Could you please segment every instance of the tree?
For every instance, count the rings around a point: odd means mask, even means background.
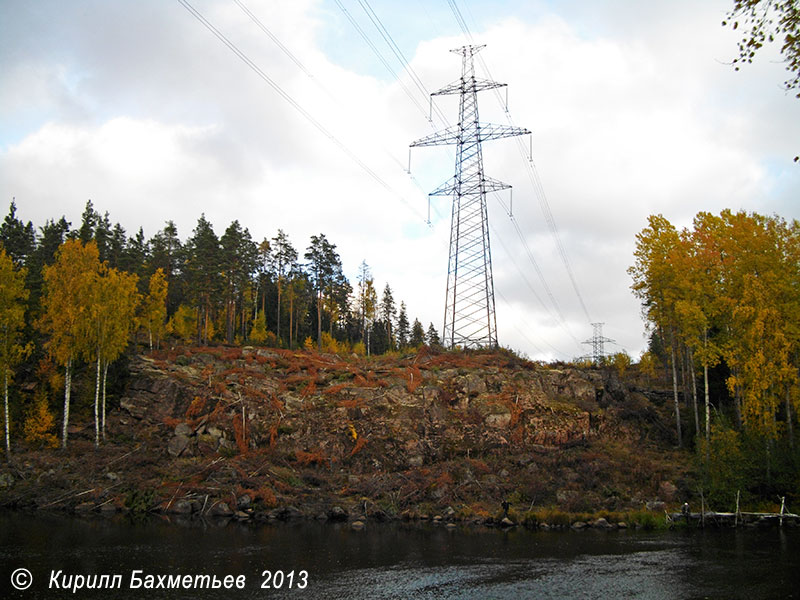
[[[13,199],[10,205],[9,212],[2,224],[0,224],[0,243],[14,262],[18,265],[24,265],[32,253],[35,247],[35,233],[33,224],[29,221],[26,225],[16,217],[16,205]]]
[[[152,350],[155,342],[155,347],[159,348],[161,339],[165,331],[167,314],[167,305],[168,285],[166,276],[161,268],[157,268],[150,278],[148,288],[148,293],[145,297],[142,306],[142,321],[148,332],[149,349]]]
[[[86,336],[88,341],[84,349],[86,358],[96,363],[96,377],[94,411],[95,421],[95,446],[99,445],[101,433],[105,440],[106,386],[108,365],[120,355],[127,345],[133,328],[135,313],[139,300],[137,290],[138,276],[108,267],[106,263],[101,263],[92,278],[87,298],[91,317]]]
[[[70,230],[70,223],[62,216],[59,221],[48,220],[41,228],[38,242],[26,264],[28,271],[27,286],[30,291],[30,306],[38,306],[44,282],[43,275],[43,267],[52,264],[55,260],[56,253],[61,246]]]
[[[46,346],[51,357],[65,368],[65,391],[61,438],[61,447],[66,449],[73,366],[75,359],[84,352],[88,341],[88,335],[91,325],[91,313],[86,304],[86,299],[91,296],[91,287],[99,266],[99,258],[96,245],[92,241],[85,245],[78,240],[67,240],[56,253],[56,261],[43,269],[45,291],[42,304],[44,313],[39,322],[40,329],[50,337]]]
[[[14,262],[0,244],[0,371],[2,375],[4,403],[4,425],[6,457],[10,460],[10,426],[9,403],[9,385],[13,376],[15,366],[31,351],[31,345],[22,343],[22,330],[24,326],[25,304],[28,297],[28,292],[24,285],[26,273],[24,268],[15,267]]]
[[[649,321],[653,323],[661,330],[665,329],[669,332],[670,348],[672,360],[673,395],[678,446],[682,446],[682,434],[677,379],[676,354],[676,327],[675,308],[679,288],[674,265],[671,259],[680,240],[678,230],[661,215],[651,215],[648,219],[648,226],[636,235],[635,264],[627,270],[634,280],[632,287],[634,294],[642,300],[644,311]]]
[[[250,333],[250,340],[257,344],[263,344],[267,337],[267,333],[264,311],[259,311],[256,317],[253,321]]]
[[[164,228],[155,234],[150,241],[150,268],[153,272],[159,268],[163,271],[167,286],[167,314],[172,315],[180,304],[182,291],[181,278],[184,256],[184,250],[174,222],[170,220],[166,222]]]
[[[418,319],[415,319],[412,327],[410,341],[410,345],[414,347],[422,346],[425,342],[425,331],[421,323]]]
[[[358,328],[362,342],[364,343],[367,354],[369,354],[370,348],[369,339],[369,333],[376,316],[377,300],[377,293],[374,287],[374,281],[370,269],[366,262],[363,259],[359,268],[358,281],[358,296],[356,300],[356,306],[358,322]]]
[[[270,268],[275,277],[275,281],[277,289],[276,326],[276,335],[280,340],[282,295],[287,275],[295,268],[298,257],[297,252],[290,242],[288,237],[281,228],[276,235],[269,246],[270,250],[268,257]]]
[[[240,319],[243,325],[246,321],[244,316],[246,312],[244,304],[245,298],[244,294],[257,267],[257,246],[253,241],[247,228],[242,229],[237,219],[230,224],[220,239],[221,255],[221,266],[226,292],[226,338],[229,344],[234,342],[237,323]]]
[[[391,289],[387,282],[384,288],[380,304],[379,311],[380,316],[386,331],[386,338],[388,342],[388,349],[394,348],[394,340],[392,323],[394,322],[396,315],[396,308]]]
[[[738,44],[738,57],[732,61],[736,71],[745,63],[752,63],[757,52],[767,43],[772,43],[777,39],[782,38],[781,52],[786,64],[786,69],[791,74],[785,85],[787,90],[798,90],[796,95],[800,99],[800,4],[795,0],[734,0],[734,6],[723,22],[723,26],[730,25],[735,31],[742,24],[743,35]]]
[[[440,345],[440,340],[439,335],[432,322],[431,322],[427,331],[427,342],[429,346],[435,347]]]
[[[94,239],[94,233],[101,216],[95,211],[91,200],[87,200],[83,214],[80,228],[75,233],[73,237],[85,244]]]
[[[221,295],[223,285],[221,273],[220,243],[211,225],[202,214],[191,237],[186,241],[186,269],[188,293],[197,308],[197,320],[196,329],[198,342],[207,344],[209,340],[213,336],[214,300]]]
[[[317,312],[317,341],[318,349],[322,351],[322,319],[324,300],[326,293],[330,296],[335,293],[337,288],[341,288],[342,281],[346,282],[342,273],[342,268],[339,256],[336,252],[336,245],[330,243],[323,233],[318,236],[312,236],[310,244],[304,256],[307,261],[311,283],[315,292]]]
[[[397,343],[399,348],[404,348],[408,345],[410,333],[406,307],[405,303],[401,301],[400,309],[397,320]]]

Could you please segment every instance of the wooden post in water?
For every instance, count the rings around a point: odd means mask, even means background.
[[[701,528],[704,528],[705,514],[704,496],[702,490],[701,491],[701,509],[700,520]]]
[[[738,527],[738,525],[740,514],[740,490],[737,490],[736,500],[735,519],[735,527]]]
[[[782,528],[783,524],[783,517],[785,510],[785,496],[781,496],[781,506],[779,520],[779,524]]]

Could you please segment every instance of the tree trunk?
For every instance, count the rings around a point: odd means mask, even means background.
[[[697,400],[696,379],[696,375],[694,365],[693,353],[690,348],[689,353],[689,361],[691,384],[691,388],[695,428],[695,438],[699,437],[700,431],[699,413]]]
[[[67,361],[65,368],[65,391],[63,417],[62,428],[62,440],[61,445],[62,449],[66,449],[67,445],[69,412],[71,391],[72,361],[71,356]]]
[[[294,307],[293,302],[294,294],[290,294],[290,304],[289,319],[290,317],[289,326],[289,348],[293,349],[294,345],[293,340],[293,321]]]
[[[99,347],[98,350],[98,356],[96,366],[96,383],[94,407],[95,435],[95,446],[99,448],[99,434],[100,430],[99,411],[100,382],[101,372],[101,360]]]
[[[735,403],[737,423],[739,430],[741,430],[743,426],[742,407],[741,394],[741,390],[738,384],[735,387]]]
[[[678,388],[676,357],[674,334],[674,332],[671,332],[671,346],[672,368],[673,389],[674,401],[674,405],[676,416],[676,429],[677,433],[678,447],[682,447],[682,436],[679,401]]]
[[[7,461],[10,461],[10,429],[9,424],[8,391],[8,370],[4,368],[4,386],[3,384],[4,392],[4,419],[5,437],[6,457]]]
[[[153,349],[153,342],[152,329],[149,325],[148,328],[148,332],[149,348],[151,352]]]
[[[787,384],[785,394],[785,405],[787,426],[790,448],[794,451],[794,446],[793,425],[792,421],[791,398],[790,388]]]
[[[280,278],[278,278],[277,285],[277,307],[276,314],[277,312],[276,329],[276,336],[278,340],[278,343],[280,343],[280,332],[281,310],[281,297],[282,293],[280,281]],[[291,334],[291,328],[290,330],[290,336]]]
[[[321,337],[322,327],[321,321],[322,307],[322,294],[320,290],[317,299],[317,315],[318,319],[317,326],[317,334],[318,348],[320,352],[322,349],[322,341]]]
[[[704,363],[704,391],[705,413],[705,429],[706,451],[706,460],[707,464],[710,464],[710,399],[709,394],[708,371],[708,366]]]
[[[101,430],[103,441],[106,441],[105,422],[106,424],[106,385],[107,381],[108,361],[104,362],[103,371],[102,394],[102,401],[101,424]]]

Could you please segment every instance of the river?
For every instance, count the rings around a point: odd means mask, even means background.
[[[0,589],[2,598],[197,598],[304,598],[340,600],[376,598],[467,599],[553,599],[557,598],[728,599],[766,600],[800,597],[800,529],[777,529],[662,531],[499,531],[467,527],[450,530],[441,526],[369,523],[363,531],[353,531],[345,524],[308,523],[255,525],[217,522],[198,522],[182,525],[155,520],[133,524],[124,519],[82,519],[43,514],[0,513]],[[27,569],[33,581],[23,592],[11,586],[12,573],[19,588],[30,582],[19,569]],[[210,588],[203,575],[215,576],[220,589]],[[194,589],[169,588],[171,575],[176,582]],[[113,589],[86,589],[92,583],[111,585]]]

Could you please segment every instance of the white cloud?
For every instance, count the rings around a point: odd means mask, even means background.
[[[368,261],[381,288],[387,280],[416,317],[441,329],[450,213],[447,199],[435,200],[432,229],[424,225],[426,193],[453,174],[453,154],[433,149],[415,150],[411,168],[422,190],[402,172],[409,142],[432,131],[399,83],[367,75],[376,62],[335,7],[317,1],[245,3],[314,75],[312,81],[232,3],[198,0],[192,3],[347,148],[347,152],[322,134],[177,4],[86,2],[50,6],[57,20],[23,2],[3,3],[0,30],[6,45],[0,55],[0,130],[8,132],[0,147],[0,189],[8,199],[15,195],[21,216],[40,224],[63,213],[76,224],[88,197],[131,231],[143,226],[148,237],[172,218],[185,238],[203,211],[220,233],[236,218],[259,240],[284,228],[302,255],[309,236],[323,231],[338,248],[352,280],[362,259]],[[777,90],[782,68],[765,61],[737,73],[723,63],[735,49],[735,36],[718,25],[728,3],[632,3],[616,1],[603,3],[570,2],[522,19],[499,17],[473,31],[495,78],[509,84],[510,105],[516,124],[532,129],[535,161],[564,245],[592,319],[607,322],[605,333],[635,355],[643,347],[642,325],[627,273],[636,232],[645,225],[647,215],[659,212],[683,227],[699,209],[717,211],[726,206],[796,217],[800,175],[789,159],[800,151],[800,103]],[[511,224],[494,198],[489,201],[500,341],[536,356],[559,357],[552,348],[571,356],[589,349],[577,343],[592,335],[564,268],[513,140],[485,145],[486,173],[514,185],[514,213],[567,322],[559,327],[519,275],[518,268],[550,305]],[[415,52],[405,52],[426,87],[432,92],[458,78],[461,59],[447,51],[464,43],[460,38],[419,39]],[[361,51],[365,72],[358,73],[336,64],[323,51],[322,40],[338,40],[337,55]],[[490,92],[480,95],[481,120],[503,123],[505,117]],[[452,98],[436,101],[451,123],[456,121],[457,102]],[[394,5],[374,4],[390,32]],[[380,181],[346,154],[351,151]],[[401,82],[414,91],[406,74]]]

